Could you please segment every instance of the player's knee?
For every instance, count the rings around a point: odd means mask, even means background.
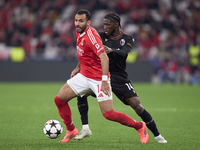
[[[144,109],[141,104],[138,104],[137,106],[136,104],[135,111],[138,115],[143,114],[141,113],[145,110]]]
[[[107,120],[111,120],[111,121],[115,120],[115,114],[114,116],[115,112],[112,108],[112,110],[105,113],[103,115]]]
[[[60,107],[66,104],[67,102],[61,99],[57,96],[54,98],[54,101],[57,107]]]
[[[127,98],[127,101],[132,108],[135,109],[142,107],[140,103],[140,101],[138,97],[130,97],[132,98]]]

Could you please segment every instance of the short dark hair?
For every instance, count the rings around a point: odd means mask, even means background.
[[[104,16],[104,19],[107,19],[118,23],[121,28],[121,23],[120,25],[121,20],[118,14],[112,12]]]
[[[79,9],[81,10],[78,10],[76,14],[83,15],[81,14],[86,14],[86,16],[87,20],[91,20],[91,14],[88,10],[84,9]]]

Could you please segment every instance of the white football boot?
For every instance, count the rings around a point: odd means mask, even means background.
[[[168,142],[164,139],[165,138],[160,135],[159,135],[155,137],[155,140],[159,143],[166,143]]]
[[[73,138],[76,140],[81,140],[86,137],[90,137],[92,134],[91,130],[89,128],[87,129],[83,129]]]

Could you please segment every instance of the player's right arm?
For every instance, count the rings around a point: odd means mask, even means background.
[[[89,43],[90,47],[99,58],[100,58],[102,71],[102,82],[101,89],[106,95],[110,96],[111,94],[111,90],[110,86],[108,82],[109,68],[109,59],[103,47],[102,41],[100,36],[99,35],[96,31],[97,30],[93,30],[93,32],[90,32],[90,30],[88,30],[88,34],[91,35],[87,37],[89,37],[89,40],[87,41],[91,41]]]
[[[106,53],[104,52],[102,52],[99,56],[99,57],[101,61],[102,72],[102,76],[104,76],[104,75],[108,77],[109,67],[109,59]],[[109,85],[107,81],[108,80],[102,80],[101,90],[107,95],[110,96],[111,94],[111,90]]]
[[[72,71],[70,76],[71,78],[77,74],[80,70],[80,63],[79,61],[75,69]]]

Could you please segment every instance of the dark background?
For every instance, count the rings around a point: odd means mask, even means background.
[[[17,63],[13,63],[3,62],[5,63],[0,63],[0,81],[66,81],[70,76],[72,70],[76,67],[77,63],[75,62],[45,62]],[[134,82],[150,82],[151,78],[152,68],[151,69],[151,64],[144,62],[140,62],[142,63],[128,64],[127,65],[127,71],[129,75],[129,79],[133,81]]]

